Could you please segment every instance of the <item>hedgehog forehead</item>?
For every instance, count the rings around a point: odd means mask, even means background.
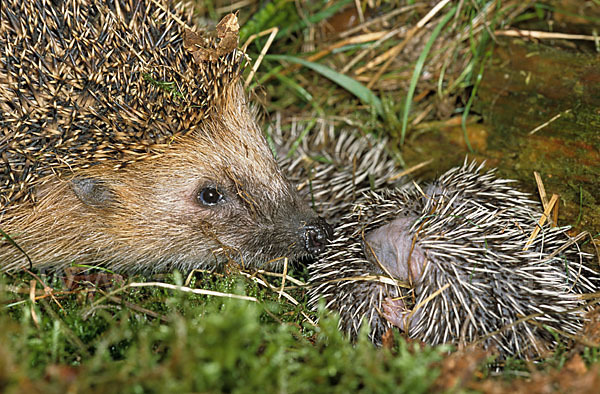
[[[249,189],[260,193],[261,189],[266,195],[273,195],[280,198],[289,192],[289,183],[281,171],[264,137],[260,128],[257,124],[245,101],[245,97],[239,85],[239,90],[234,94],[218,118],[210,122],[208,133],[200,133],[200,138],[209,140],[212,145],[211,151],[217,157],[218,163],[221,167],[220,171],[227,172],[230,177],[234,177],[239,186],[245,186]]]
[[[293,190],[279,168],[261,135],[249,136],[247,132],[235,133],[225,129],[221,121],[205,123],[204,130],[177,139],[155,163],[139,163],[146,166],[145,171],[149,173],[155,173],[162,183],[170,184],[181,183],[180,187],[200,187],[211,184],[232,192],[243,193],[258,201],[266,201],[281,202],[295,199]],[[261,131],[251,131],[257,134]]]

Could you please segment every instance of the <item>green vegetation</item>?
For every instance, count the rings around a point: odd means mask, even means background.
[[[426,392],[439,372],[431,366],[441,358],[442,349],[423,348],[400,340],[394,349],[375,349],[364,332],[355,346],[348,342],[337,329],[336,318],[323,314],[318,327],[302,322],[297,308],[277,299],[276,295],[236,276],[222,278],[200,274],[199,285],[210,285],[215,290],[257,296],[260,302],[193,295],[188,293],[154,288],[128,289],[119,294],[121,303],[112,296],[103,297],[100,293],[80,289],[71,294],[15,303],[15,294],[2,289],[3,300],[0,315],[0,391],[9,393],[33,390],[42,392],[269,392],[388,392],[397,390],[414,393]],[[14,285],[22,280],[26,295],[29,276],[24,274],[1,279]],[[55,292],[61,288],[60,281],[54,278]],[[150,316],[148,310],[157,313],[158,317]]]

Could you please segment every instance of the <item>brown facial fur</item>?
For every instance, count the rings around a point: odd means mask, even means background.
[[[210,267],[230,259],[246,264],[266,264],[269,259],[306,254],[298,236],[304,224],[316,218],[281,173],[239,91],[239,99],[227,108],[220,119],[207,121],[198,129],[174,142],[164,154],[152,160],[140,161],[118,170],[105,166],[96,166],[61,178],[54,176],[38,189],[36,205],[26,204],[2,219],[2,226],[37,265],[55,266],[72,262],[107,264],[119,270],[163,271],[175,267],[183,269],[201,266]],[[98,181],[104,196],[83,202],[73,189],[72,178]],[[0,247],[0,258],[5,269],[13,269],[27,264],[26,258],[12,245],[4,242]],[[197,199],[198,192],[205,186],[213,186],[223,194],[224,201],[214,206],[203,206]]]
[[[223,82],[208,81],[209,86],[195,80],[197,94],[213,94],[206,97],[190,96],[202,104],[174,102],[174,97],[144,79],[146,73],[128,74],[136,65],[119,65],[119,59],[127,59],[126,46],[121,46],[116,65],[101,76],[112,89],[130,87],[126,82],[133,81],[139,90],[135,102],[131,102],[132,88],[120,96],[108,97],[106,91],[92,93],[95,97],[83,107],[71,106],[55,124],[37,126],[52,115],[47,102],[54,100],[54,104],[80,102],[84,94],[90,97],[88,89],[56,101],[52,88],[37,87],[27,100],[32,109],[23,105],[23,96],[2,79],[3,74],[11,83],[21,78],[17,67],[0,69],[0,152],[12,167],[12,175],[3,177],[3,203],[0,207],[0,226],[27,254],[36,266],[55,268],[71,263],[99,264],[123,271],[162,271],[178,268],[214,267],[231,260],[243,264],[262,265],[284,257],[297,258],[319,250],[330,231],[328,226],[309,209],[280,171],[250,111],[240,84],[231,72],[224,73]],[[28,259],[12,243],[0,239],[0,270],[14,270],[28,265]],[[151,33],[161,37],[163,27],[154,16],[162,14],[153,2],[119,0],[120,10],[143,10],[149,14],[137,22],[156,23]],[[143,69],[167,70],[191,59],[181,53],[180,41],[174,38],[173,46],[164,45],[165,56],[177,56],[175,65],[156,56],[143,62]],[[69,139],[59,140],[61,146],[37,146],[27,139],[27,153],[22,155],[13,145],[31,136],[41,136],[56,144],[57,125],[67,127]],[[216,189],[223,197],[216,205],[204,205],[197,197],[206,186]],[[95,52],[80,51],[73,58],[84,60],[72,74],[80,73]],[[11,191],[11,176],[17,176],[22,190],[30,189],[27,199]],[[36,180],[31,182],[19,168],[26,168],[33,162]],[[179,91],[195,85],[186,77],[178,81]],[[72,79],[65,86],[80,87],[86,80]],[[176,25],[170,22],[169,37],[177,37]],[[68,162],[50,152],[68,152]],[[116,67],[124,67],[116,78],[109,72]],[[102,4],[95,0],[77,0],[80,4]],[[180,76],[166,72],[165,81]],[[77,150],[69,151],[68,143],[73,143]],[[230,60],[223,60],[223,67],[230,67]],[[102,135],[111,136],[105,142],[99,139]],[[8,30],[17,37],[23,32]],[[114,82],[124,74],[127,80]],[[113,9],[116,5],[111,2],[105,6]],[[152,93],[147,99],[144,89]]]

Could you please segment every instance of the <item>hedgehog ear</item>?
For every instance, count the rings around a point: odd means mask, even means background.
[[[81,202],[89,206],[100,208],[106,208],[113,204],[114,198],[114,194],[111,188],[107,184],[106,182],[100,179],[87,177],[76,177],[70,181],[70,187]]]

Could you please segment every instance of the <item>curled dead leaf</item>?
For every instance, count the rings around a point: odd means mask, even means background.
[[[196,63],[204,62],[216,62],[219,58],[232,52],[238,47],[239,41],[239,26],[236,14],[228,14],[216,25],[216,38],[212,35],[204,31],[197,32],[190,30],[186,30],[184,41],[184,46],[192,55]]]

